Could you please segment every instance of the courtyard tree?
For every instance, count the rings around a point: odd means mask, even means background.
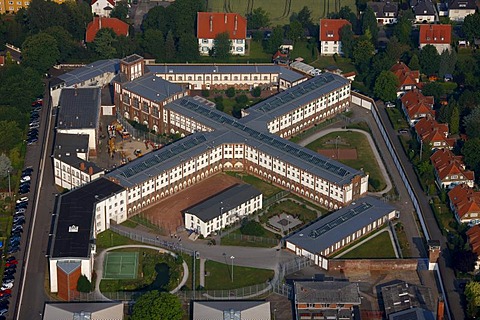
[[[92,286],[91,282],[90,282],[86,276],[82,274],[79,278],[77,284],[77,291],[86,293],[91,292]]]
[[[111,18],[116,18],[123,21],[127,22],[128,10],[128,5],[127,1],[117,1],[115,6],[111,12],[110,15]]]
[[[97,33],[94,40],[92,44],[94,50],[100,59],[110,59],[116,56],[117,52],[114,46],[114,42],[116,41],[116,35],[112,29],[100,29]]]
[[[388,71],[382,71],[375,81],[374,90],[374,94],[380,99],[384,101],[394,101],[397,97],[398,79],[392,72]]]
[[[179,299],[175,295],[165,292],[160,292],[156,290],[152,290],[142,295],[136,300],[131,318],[131,320],[157,319],[160,320],[181,320],[183,317],[183,313],[182,306]]]
[[[257,86],[258,87],[254,87],[252,91],[252,96],[255,97],[260,97],[262,89],[261,91],[261,87]]]
[[[228,32],[222,32],[217,35],[214,40],[213,55],[215,57],[221,60],[229,59],[230,55],[230,48],[231,44]]]
[[[182,63],[196,61],[200,58],[198,44],[197,40],[193,34],[185,34],[184,36],[180,37],[178,43],[177,56],[177,60]]]
[[[153,56],[157,60],[155,61],[164,62],[165,60],[165,53],[164,49],[165,45],[164,36],[161,30],[154,29],[147,29],[143,34],[143,38],[141,44],[141,46],[145,52]]]

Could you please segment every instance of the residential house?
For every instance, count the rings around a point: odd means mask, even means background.
[[[462,223],[467,223],[470,225],[476,225],[480,223],[480,191],[474,191],[471,187],[466,184],[459,184],[452,189],[448,194],[450,202],[450,208],[454,213],[457,220]]]
[[[352,25],[347,20],[343,19],[320,19],[319,31],[320,49],[321,55],[326,55],[343,54],[342,50],[342,46],[340,34],[340,30],[346,25]]]
[[[44,320],[68,319],[85,320],[124,320],[124,307],[123,302],[74,302],[70,303],[58,302],[46,302],[43,311],[43,318],[41,313],[40,317]]]
[[[437,50],[440,55],[444,50],[451,51],[452,27],[450,24],[442,24],[444,25],[436,24],[420,24],[419,41],[419,48],[421,49],[427,45],[433,45]]]
[[[413,127],[421,118],[430,117],[435,118],[435,111],[433,110],[434,98],[433,96],[425,96],[418,90],[410,90],[401,97],[402,107],[407,119],[409,125]]]
[[[418,70],[412,70],[404,63],[399,61],[391,67],[390,71],[395,74],[398,80],[397,96],[399,96],[410,90],[416,89],[419,81],[420,74]]]
[[[476,10],[476,1],[474,0],[451,0],[448,5],[448,15],[450,20],[455,21],[463,21],[464,19],[467,15],[474,14]]]
[[[246,51],[246,32],[247,22],[245,18],[236,13],[204,12],[197,12],[197,36],[199,47],[200,55],[209,55],[210,51],[214,48],[214,41],[219,34],[227,32],[231,43],[230,52],[233,55],[245,55]]]
[[[428,148],[432,150],[439,149],[452,149],[455,143],[455,139],[451,138],[448,138],[449,133],[448,124],[439,123],[434,119],[430,117],[419,119],[419,121],[415,124],[415,130],[417,134],[417,138],[419,142],[423,144],[423,148]]]
[[[354,319],[353,315],[354,307],[358,307],[361,303],[361,299],[359,287],[357,283],[353,283],[346,281],[294,281],[294,289],[295,319],[299,320],[328,319]]]
[[[207,319],[218,320],[232,319],[239,320],[271,320],[272,314],[270,307],[270,302],[266,301],[240,300],[230,300],[226,301],[218,300],[214,301],[210,300],[208,301],[191,301],[192,309],[192,320],[203,320]]]
[[[367,6],[371,7],[375,14],[378,25],[379,24],[387,25],[396,23],[398,15],[398,6],[397,2],[395,2],[388,0],[382,0],[377,2],[372,1],[367,3]]]
[[[111,12],[115,6],[116,4],[116,0],[92,0],[91,5],[92,14],[95,16],[104,17],[109,17]]]
[[[413,9],[415,17],[415,22],[418,23],[432,23],[436,21],[436,10],[434,5],[432,1],[430,0],[411,0],[411,5]]]
[[[189,230],[205,237],[230,225],[250,215],[256,211],[262,209],[262,193],[252,186],[247,184],[236,185],[213,196],[204,201],[193,206],[183,211],[185,224],[185,228]]]
[[[129,25],[121,20],[116,18],[94,17],[92,21],[87,25],[85,40],[87,42],[94,42],[97,32],[101,29],[106,29],[104,28],[112,29],[114,33],[118,36],[128,36],[129,32]]]
[[[432,164],[435,170],[436,183],[441,188],[445,188],[450,189],[459,184],[466,184],[470,187],[474,187],[474,172],[467,170],[463,162],[463,156],[457,156],[451,151],[447,149],[438,149],[430,158]]]
[[[16,14],[20,9],[24,8],[28,8],[28,7],[31,2],[31,0],[0,0],[0,14]],[[54,0],[53,2],[60,4],[64,2],[66,0]]]
[[[277,50],[277,52],[273,55],[272,60],[275,64],[279,65],[288,66],[290,59],[289,61],[289,56],[290,56],[288,51],[285,51]]]
[[[477,255],[477,260],[475,264],[475,270],[479,270],[480,268],[480,225],[476,224],[466,231],[468,242],[473,253]]]

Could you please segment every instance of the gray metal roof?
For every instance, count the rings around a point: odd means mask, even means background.
[[[419,16],[426,15],[435,15],[435,8],[431,0],[417,0],[417,2],[415,6],[414,7],[414,11],[415,15],[421,15]]]
[[[260,121],[265,123],[305,105],[322,96],[331,92],[331,91],[349,84],[351,81],[337,74],[327,72],[308,80],[268,98],[253,106],[247,109],[248,116],[244,117],[241,121],[246,124],[253,120]]]
[[[349,205],[334,212],[324,217],[319,218],[309,225],[297,231],[285,239],[287,241],[312,253],[319,253],[328,248],[340,240],[345,238],[376,220],[392,212],[396,209],[384,202],[369,196],[358,199]]]
[[[192,320],[250,320],[270,320],[271,318],[270,302],[266,301],[233,300],[224,301],[219,300],[215,301],[192,301]]]
[[[295,299],[296,303],[308,303],[331,304],[347,304],[360,305],[361,303],[360,291],[357,283],[352,283],[345,281],[294,281]]]
[[[64,302],[46,302],[44,307],[43,318],[45,320],[63,320],[67,319],[74,320],[122,320],[125,316],[123,311],[124,307],[122,302],[72,302],[68,303]]]
[[[69,274],[74,271],[78,268],[81,267],[81,262],[79,261],[61,261],[57,263],[57,267],[64,271],[64,273],[68,275]]]
[[[180,92],[184,91],[182,87],[178,85],[174,84],[152,74],[148,74],[129,82],[122,85],[123,88],[129,91],[139,95],[149,100],[157,102],[161,102],[173,95]]]
[[[57,77],[59,79],[64,82],[66,86],[72,86],[89,80],[98,76],[100,76],[106,73],[118,73],[119,69],[119,59],[111,59],[107,60],[99,60],[87,65],[61,75]]]
[[[85,134],[69,134],[57,132],[55,135],[55,144],[54,157],[65,163],[77,168],[80,168],[80,164],[84,162],[84,164],[88,173],[88,168],[93,168],[93,173],[98,173],[104,170],[99,167],[93,162],[87,161],[77,156],[77,153],[83,153],[88,154],[89,150],[88,144],[89,140],[89,136]]]
[[[367,6],[371,7],[375,13],[376,14],[376,18],[393,18],[385,13],[393,13],[395,18],[397,17],[398,11],[398,3],[394,2],[386,1],[375,2],[371,1],[367,2]]]
[[[184,210],[183,212],[194,215],[204,222],[207,222],[221,216],[223,212],[227,212],[260,195],[262,193],[252,186],[247,184],[237,184],[209,198],[204,201]]]
[[[63,88],[61,92],[59,103],[58,123],[57,124],[58,129],[75,129],[96,128],[99,121],[101,102],[101,87],[80,87],[78,88]]]
[[[233,64],[226,65],[208,64],[184,64],[180,65],[170,64],[161,65],[157,64],[155,65],[147,65],[151,73],[158,74],[230,74],[234,73],[238,74],[265,73],[279,74],[281,79],[291,82],[297,81],[305,77],[305,76],[299,73],[281,66],[273,64],[247,64],[243,65]]]
[[[468,10],[475,9],[476,7],[476,5],[475,0],[451,0],[448,5],[448,8],[451,10]]]

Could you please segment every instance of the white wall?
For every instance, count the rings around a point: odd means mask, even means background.
[[[231,47],[230,53],[233,55],[244,55],[245,53],[245,48],[246,40],[244,39],[230,39]],[[211,51],[214,47],[214,40],[216,39],[198,39],[199,51],[201,55],[209,55],[210,49]]]
[[[117,224],[127,220],[127,190],[120,191],[122,192],[114,194],[107,198],[103,200],[96,203],[95,210],[95,225],[97,234],[106,230],[110,228],[110,220],[114,220]]]
[[[336,53],[341,55],[343,53],[341,48],[342,46],[341,41],[321,41],[320,43],[320,47],[321,55],[333,55]]]

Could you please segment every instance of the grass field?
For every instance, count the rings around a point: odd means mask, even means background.
[[[269,241],[249,241],[241,238],[242,234],[239,228],[238,229],[225,236],[221,238],[221,245],[235,246],[258,247],[274,247],[276,244]],[[263,238],[273,239],[277,239],[276,234],[268,230],[264,229],[266,231],[262,237]]]
[[[242,180],[244,182],[253,186],[259,190],[263,195],[264,199],[267,199],[277,193],[283,190],[267,182],[265,182],[258,178],[250,175],[234,172],[227,172],[227,174],[235,177]]]
[[[358,157],[356,160],[343,160],[341,159],[338,161],[359,170],[363,168],[363,171],[370,175],[369,184],[369,191],[380,191],[386,188],[386,184],[375,157],[366,137],[362,134],[355,132],[340,132],[333,132],[318,139],[306,146],[310,149],[316,152],[320,149],[331,149],[336,148],[336,144],[327,144],[328,141],[334,140],[340,136],[342,143],[337,144],[339,149],[346,148],[356,148]]]
[[[205,270],[207,274],[205,278],[205,289],[210,290],[225,290],[244,287],[263,283],[273,278],[275,272],[271,270],[252,268],[248,267],[236,266],[234,260],[233,267],[233,282],[231,281],[232,273],[231,275],[232,269],[229,256],[227,263],[221,263],[213,261],[206,261]]]
[[[247,0],[243,1],[233,0],[207,0],[207,10],[213,12],[235,12],[244,15],[253,11],[253,9],[260,7],[269,13],[271,24],[273,26],[278,24],[283,25],[289,23],[289,18],[294,12],[298,13],[306,5],[312,12],[311,17],[313,22],[317,23],[320,18],[326,17],[329,12],[338,12],[341,7],[346,6],[350,7],[356,13],[355,0],[303,0],[299,1],[291,0]]]
[[[354,249],[340,257],[342,259],[382,258],[395,258],[395,253],[391,241],[390,236],[388,232],[380,232],[378,235]]]
[[[309,209],[302,205],[298,204],[295,201],[287,200],[276,203],[269,207],[268,212],[265,212],[261,217],[260,215],[260,220],[262,223],[266,223],[270,217],[284,213],[294,216],[301,220],[304,224],[312,221],[317,218],[317,213]]]

